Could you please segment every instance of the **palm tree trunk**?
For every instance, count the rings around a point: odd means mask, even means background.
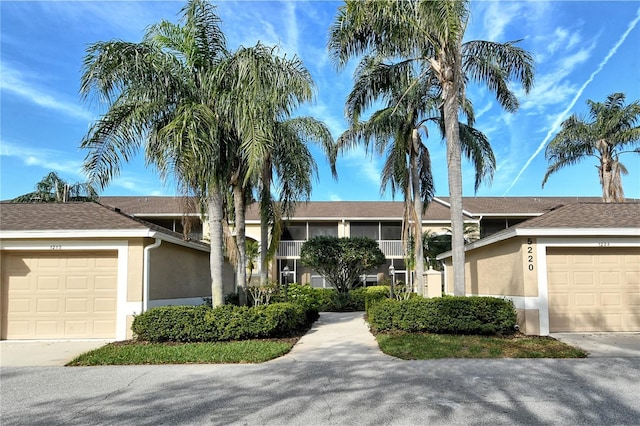
[[[269,233],[268,229],[269,225],[266,210],[271,202],[271,162],[267,161],[263,169],[261,194],[260,201],[260,216],[261,224],[260,247],[260,285],[267,285],[268,275],[268,266],[267,257],[269,241]]]
[[[245,217],[245,212],[246,208],[244,191],[240,183],[233,186],[235,213],[235,220],[236,242],[238,253],[238,258],[236,268],[236,281],[237,285],[242,291],[240,295],[241,304],[242,303],[246,302],[246,240]]]
[[[452,253],[454,288],[454,295],[465,295],[465,266],[464,235],[462,195],[461,148],[460,143],[458,113],[459,105],[458,98],[459,94],[458,73],[452,65],[447,71],[445,68],[444,75],[452,77],[445,80],[442,85],[443,89],[445,132],[447,152],[448,173],[452,235]]]
[[[219,190],[214,190],[209,194],[208,201],[208,212],[211,250],[210,255],[211,288],[212,292],[212,305],[215,307],[224,304],[223,283],[223,267],[224,261],[223,240],[224,242],[223,234],[222,221],[224,217],[223,208],[223,197]]]
[[[422,239],[422,214],[424,207],[424,201],[421,197],[420,187],[420,183],[418,175],[418,156],[419,150],[417,146],[420,142],[417,128],[412,130],[411,164],[411,179],[414,215],[413,239],[414,245],[415,267],[415,284],[417,292],[420,296],[424,295],[424,261]]]

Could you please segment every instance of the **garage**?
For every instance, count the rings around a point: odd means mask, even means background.
[[[1,339],[44,339],[115,338],[117,327],[117,303],[118,251],[58,251],[44,252],[16,251],[5,253],[2,257],[2,331]]]
[[[527,220],[502,231],[469,244],[465,248],[465,294],[506,298],[512,301],[517,312],[519,329],[525,334],[542,335],[557,332],[640,332],[640,220],[640,201],[630,200],[624,203],[574,203],[557,207],[538,217]],[[447,292],[453,293],[452,252],[446,252],[437,257],[444,261]]]
[[[548,247],[547,253],[548,290],[549,300],[549,327],[551,332],[610,331],[640,331],[640,247],[602,247],[594,248],[558,247]]]

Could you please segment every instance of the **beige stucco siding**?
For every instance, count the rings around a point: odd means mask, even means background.
[[[465,277],[467,294],[478,295],[523,296],[537,296],[536,264],[534,263],[529,271],[529,256],[534,256],[531,260],[535,263],[535,240],[528,244],[527,238],[514,238],[466,252]],[[453,273],[447,276],[447,292],[453,292]],[[451,265],[449,258],[446,264]],[[534,253],[529,255],[528,251]]]
[[[144,249],[145,243],[150,244],[155,240],[149,239],[137,238],[128,240],[127,285],[127,302],[138,302],[142,301],[143,295],[143,279]]]
[[[209,260],[209,253],[169,243],[164,241],[159,247],[150,250],[149,293],[150,300],[174,299],[184,298],[211,297],[211,284]]]

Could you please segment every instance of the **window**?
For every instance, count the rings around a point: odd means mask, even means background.
[[[379,239],[379,222],[350,222],[350,237],[368,237],[377,240]]]
[[[381,233],[382,235],[381,240],[402,240],[402,224],[399,222],[381,222]]]
[[[281,240],[286,241],[306,240],[306,223],[290,223],[284,227],[283,233],[281,239]]]
[[[309,238],[320,236],[329,236],[338,237],[338,226],[337,222],[309,222]]]

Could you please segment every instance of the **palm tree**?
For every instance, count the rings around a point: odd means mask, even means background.
[[[443,134],[443,126],[437,82],[431,73],[419,74],[417,69],[409,62],[386,64],[381,57],[365,56],[356,72],[354,88],[347,99],[346,108],[350,128],[339,140],[342,146],[351,146],[355,143],[364,143],[367,148],[373,140],[374,150],[381,154],[387,152],[388,156],[382,171],[381,192],[390,184],[393,197],[397,188],[404,195],[403,239],[406,245],[411,240],[414,246],[406,251],[415,255],[415,280],[418,293],[422,295],[424,288],[424,262],[416,261],[423,258],[422,231],[422,216],[433,196],[434,189],[428,148],[424,145],[421,134],[428,136],[427,123],[433,122]],[[466,155],[473,161],[476,168],[476,189],[484,177],[491,178],[495,167],[495,158],[485,135],[468,125],[461,124],[462,145]],[[373,113],[366,122],[358,122],[362,112],[372,105],[377,105],[376,101],[385,101],[384,108]],[[468,118],[471,123],[473,116],[469,103],[465,103]]]
[[[240,49],[228,58],[220,69],[229,84],[217,95],[218,102],[224,106],[225,114],[232,128],[238,154],[231,163],[232,171],[230,182],[233,190],[237,257],[237,282],[240,287],[245,288],[246,276],[245,210],[253,189],[260,184],[259,196],[264,218],[270,210],[272,175],[274,168],[277,173],[281,199],[286,212],[290,211],[290,205],[300,199],[308,198],[311,190],[311,177],[315,170],[315,163],[304,142],[308,140],[318,140],[331,151],[333,140],[326,126],[318,121],[307,117],[292,119],[291,114],[297,106],[312,99],[314,86],[310,75],[298,57],[289,58],[278,56],[275,48],[268,47],[259,43],[253,47]],[[266,260],[262,260],[263,269],[266,273]],[[263,247],[267,248],[267,243],[262,241]]]
[[[204,0],[190,0],[181,10],[181,19],[179,25],[164,21],[149,27],[140,43],[117,41],[98,42],[88,47],[84,61],[81,82],[81,94],[86,101],[93,95],[106,104],[108,110],[91,128],[80,145],[89,151],[84,162],[91,182],[103,188],[119,173],[122,162],[127,161],[142,147],[148,164],[156,165],[162,178],[173,175],[185,193],[200,197],[206,205],[210,225],[211,255],[212,302],[215,307],[223,303],[222,267],[224,262],[222,223],[224,215],[224,190],[227,184],[229,157],[231,153],[229,130],[223,122],[214,96],[220,84],[216,72],[227,54],[224,36],[219,26],[220,22],[214,7]]]
[[[83,183],[77,182],[72,184],[67,182],[61,178],[55,172],[51,172],[35,185],[35,191],[14,198],[11,202],[24,203],[36,202],[49,203],[60,203],[72,201],[96,201],[98,198],[97,190],[89,183]]]
[[[519,103],[507,83],[510,79],[521,82],[525,91],[529,91],[533,83],[533,59],[529,53],[516,46],[515,42],[499,43],[483,41],[462,42],[470,14],[468,0],[455,1],[443,0],[347,0],[340,8],[330,32],[328,47],[338,66],[343,68],[352,57],[370,53],[392,60],[398,58],[412,62],[423,72],[432,72],[440,87],[447,151],[447,161],[449,172],[449,193],[451,201],[451,217],[453,236],[454,294],[465,294],[461,156],[460,131],[458,116],[468,80],[473,80],[486,85],[496,96],[499,103],[508,111],[516,111]]]
[[[318,143],[326,154],[333,176],[337,177],[336,164],[337,150],[329,129],[325,124],[311,117],[295,117],[276,121],[274,134],[276,141],[273,151],[268,152],[265,157],[259,184],[259,194],[261,225],[260,280],[262,285],[266,284],[268,277],[267,271],[269,259],[275,254],[281,233],[281,218],[293,215],[297,204],[310,198],[312,177],[317,175],[317,166],[308,147],[308,143]],[[275,179],[276,187],[272,188]],[[269,242],[269,233],[272,237]],[[275,189],[275,195],[271,190]]]
[[[640,153],[640,147],[638,143],[640,139],[640,102],[636,101],[624,106],[625,96],[622,92],[609,95],[604,103],[587,100],[590,110],[589,117],[591,121],[573,115],[563,122],[561,130],[548,145],[545,152],[545,157],[550,164],[543,179],[542,186],[543,188],[550,175],[566,166],[573,165],[590,156],[597,158],[599,162],[598,170],[604,203],[619,202],[624,202],[624,195],[621,178],[621,174],[628,174],[627,170],[619,159],[620,155],[627,153]]]

